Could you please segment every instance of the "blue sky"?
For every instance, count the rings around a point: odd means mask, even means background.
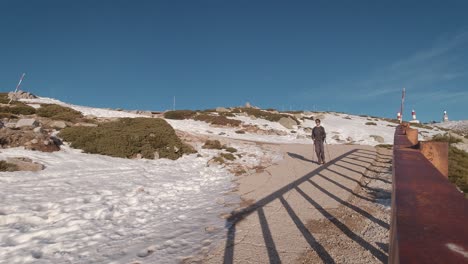
[[[411,108],[415,108],[421,121],[440,120],[443,110],[447,110],[451,119],[468,119],[468,1],[254,1],[250,0],[228,1],[217,0],[207,1],[103,1],[42,1],[2,0],[0,4],[0,91],[13,90],[22,72],[27,73],[22,89],[41,95],[76,104],[103,107],[150,110],[171,109],[174,95],[177,109],[203,109],[221,106],[238,106],[248,101],[263,108],[321,110],[330,110],[389,117],[394,117],[400,106],[401,90],[405,86],[407,93],[405,117],[409,117]]]

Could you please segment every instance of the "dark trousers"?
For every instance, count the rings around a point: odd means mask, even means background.
[[[325,161],[324,148],[323,141],[321,140],[314,140],[315,153],[316,153],[318,163],[324,162]]]

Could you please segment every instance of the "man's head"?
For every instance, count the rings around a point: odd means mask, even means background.
[[[315,120],[316,126],[320,126],[321,123],[320,119],[317,119]]]

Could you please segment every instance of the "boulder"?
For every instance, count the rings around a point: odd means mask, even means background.
[[[23,119],[19,119],[15,126],[16,128],[27,127],[35,127],[39,126],[39,122],[37,120],[30,118],[27,118]]]
[[[283,126],[288,129],[293,129],[293,126],[297,125],[296,121],[291,118],[287,117],[283,117],[277,122]]]
[[[37,134],[42,134],[43,132],[43,131],[42,127],[37,127],[33,129],[33,132]]]
[[[8,94],[8,98],[11,99],[15,100],[20,99],[33,99],[38,97],[34,95],[34,94],[20,90],[19,89],[16,93],[14,92],[9,92]]]
[[[16,123],[14,122],[7,122],[9,123],[5,123],[4,126],[7,128],[13,129],[16,128]]]
[[[54,121],[50,123],[50,126],[57,129],[62,129],[66,127],[67,127],[67,125],[65,121]]]
[[[226,112],[230,112],[230,110],[226,108],[222,107],[217,107],[216,110],[216,112],[222,113]]]
[[[5,160],[9,163],[15,164],[18,168],[19,171],[39,171],[44,169],[45,167],[44,165],[37,163],[33,162],[31,159],[23,157],[16,157],[14,158],[8,158]]]

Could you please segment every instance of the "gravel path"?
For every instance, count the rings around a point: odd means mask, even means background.
[[[189,259],[187,263],[201,262],[206,263],[375,263],[386,262],[389,230],[391,179],[389,172],[391,161],[390,151],[366,146],[348,145],[333,145],[327,146],[329,153],[329,163],[321,166],[315,163],[311,145],[278,145],[285,155],[285,159],[261,172],[251,175],[239,177],[237,193],[241,195],[243,202],[242,207],[226,217],[226,225],[229,229],[226,240],[202,259]]]

